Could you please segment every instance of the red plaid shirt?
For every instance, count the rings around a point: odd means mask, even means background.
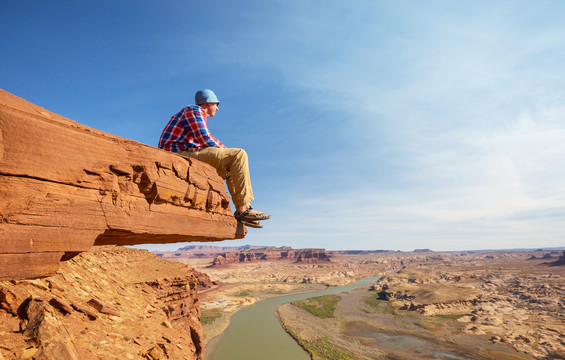
[[[169,122],[163,131],[160,138],[158,147],[171,152],[178,152],[184,150],[198,150],[207,147],[227,148],[221,142],[211,135],[207,127],[207,117],[204,111],[200,106],[194,105],[190,105],[185,107],[171,118]]]

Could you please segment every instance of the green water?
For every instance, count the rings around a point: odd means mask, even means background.
[[[283,304],[308,298],[345,292],[370,284],[381,277],[378,276],[361,280],[345,286],[328,288],[324,290],[310,293],[278,297],[260,301],[250,306],[237,311],[231,318],[230,324],[224,333],[210,346],[206,348],[206,360],[309,360],[310,356],[284,330],[274,315],[275,308]]]

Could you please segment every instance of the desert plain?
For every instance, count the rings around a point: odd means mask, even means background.
[[[380,275],[380,279],[370,285],[331,297],[286,304],[276,309],[276,316],[288,333],[315,359],[565,359],[565,269],[562,251],[540,250],[441,252],[422,250],[411,252],[350,252],[338,251],[328,252],[329,259],[300,261],[288,258],[282,259],[263,255],[279,249],[254,249],[223,254],[233,262],[228,263],[216,254],[194,254],[195,250],[158,254],[162,257],[184,263],[208,275],[213,285],[199,294],[205,343],[210,346],[227,327],[231,315],[240,308],[270,297],[314,291],[330,286],[347,284],[363,278]],[[261,254],[250,257],[250,253]]]

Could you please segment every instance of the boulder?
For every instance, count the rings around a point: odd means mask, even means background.
[[[89,305],[97,310],[101,313],[114,316],[120,316],[120,315],[119,311],[97,299],[93,298],[88,301],[88,305]]]
[[[50,276],[56,272],[61,260],[66,260],[96,245],[131,245],[135,244],[225,240],[243,238],[246,231],[242,224],[236,221],[230,209],[230,200],[223,181],[212,167],[196,160],[186,158],[153,147],[96,130],[46,110],[14,95],[0,89],[0,212],[0,279],[20,279]]]

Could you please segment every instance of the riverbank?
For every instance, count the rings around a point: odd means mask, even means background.
[[[318,296],[336,294],[362,286],[374,281],[378,277],[372,277],[348,285],[336,287],[330,287],[320,291],[272,298],[258,302],[235,313],[226,332],[220,337],[214,349],[206,348],[206,359],[213,360],[231,360],[235,358],[244,358],[248,360],[263,360],[267,358],[273,360],[303,359],[307,360],[311,357],[301,348],[295,342],[283,329],[274,314],[276,308],[287,302],[301,300]]]
[[[304,350],[308,352],[313,360],[343,360],[376,359],[385,359],[387,354],[375,348],[361,353],[357,350],[358,346],[357,341],[351,341],[341,336],[336,324],[333,318],[322,318],[313,315],[309,312],[289,303],[277,307],[275,315],[285,330]],[[344,295],[340,294],[340,303]]]
[[[403,263],[419,262],[428,259],[422,254],[404,254],[384,253],[377,256],[372,254],[356,255],[342,255],[332,258],[331,262],[316,264],[308,264],[298,263],[288,260],[275,260],[248,262],[237,264],[231,264],[226,267],[211,267],[211,258],[180,258],[174,260],[186,264],[201,272],[207,274],[212,281],[219,285],[214,288],[199,293],[203,328],[206,347],[215,338],[219,336],[227,329],[231,318],[235,312],[258,301],[278,296],[316,291],[331,286],[347,285],[354,282],[358,279],[369,277],[375,274],[382,274],[388,271],[400,269]]]
[[[201,309],[201,320],[203,327],[205,346],[212,348],[214,339],[223,334],[227,328],[233,315],[239,310],[260,301],[276,297],[298,294],[307,293],[321,290],[327,287],[321,284],[296,284],[274,283],[244,283],[242,284],[221,284],[215,289],[205,292],[200,295]]]
[[[393,314],[393,310],[386,303],[376,309],[366,301],[370,295],[368,286],[341,294],[334,316],[330,318],[321,318],[292,304],[284,304],[278,308],[276,314],[278,319],[289,334],[310,353],[313,360],[337,360],[346,359],[350,360],[389,359],[435,359],[429,353],[442,353],[454,360],[483,359],[475,357],[466,357],[473,352],[472,348],[455,347],[448,341],[437,341],[436,337],[421,326],[426,326],[420,317],[397,312]],[[373,333],[398,334],[411,335],[400,339],[406,346],[393,349],[382,347],[377,339],[358,335]],[[414,338],[427,339],[425,345],[416,347],[412,346]],[[445,327],[446,332],[450,331]]]

